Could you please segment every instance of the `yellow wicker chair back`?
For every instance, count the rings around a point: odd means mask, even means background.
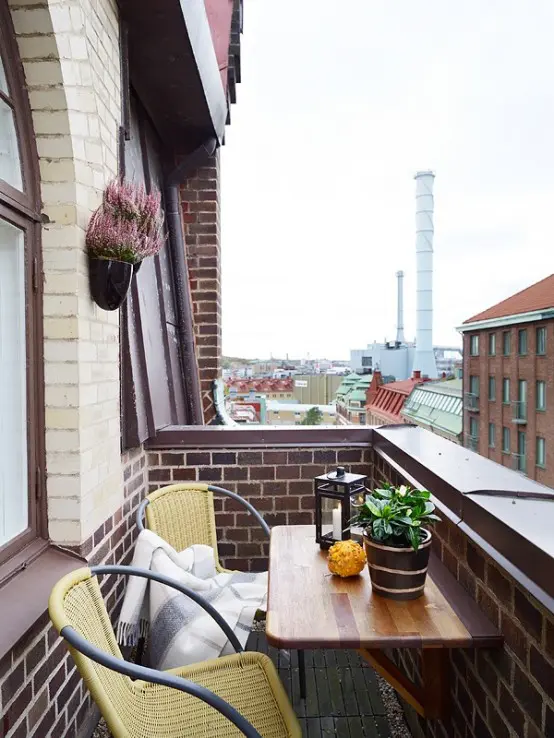
[[[123,658],[104,604],[97,578],[92,576],[89,568],[81,568],[62,578],[55,586],[50,596],[49,609],[51,619],[58,632],[65,626],[71,626],[82,636],[99,649],[119,658]],[[74,649],[69,647],[71,654],[94,700],[99,706],[105,717],[110,716],[110,728],[115,735],[127,736],[120,716],[126,713],[130,687],[132,683],[129,677],[122,675],[96,663]]]
[[[218,569],[222,570],[219,560],[218,555],[213,496],[207,485],[199,483],[184,483],[164,487],[148,495],[149,503],[146,508],[146,527],[156,533],[179,552],[194,544],[203,544],[211,546],[214,550]]]
[[[240,738],[244,735],[229,720],[197,698],[170,687],[128,677],[96,663],[70,646],[70,651],[84,681],[101,712],[114,738]],[[256,729],[263,738],[301,738],[301,729],[274,666],[267,656],[259,653],[247,652],[203,662],[167,672],[205,686],[235,707]],[[65,576],[54,586],[49,601],[49,613],[57,632],[70,625],[94,646],[120,659],[121,654],[103,602],[97,580],[87,567]]]

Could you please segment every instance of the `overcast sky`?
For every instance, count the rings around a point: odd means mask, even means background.
[[[361,348],[373,340],[394,339],[396,327],[396,270],[405,271],[405,324],[407,338],[415,336],[415,298],[414,173],[419,169],[435,170],[434,343],[460,344],[455,325],[554,271],[554,1],[542,0],[340,0],[245,0],[242,45],[242,80],[222,156],[223,344],[226,355],[348,358],[350,348]]]

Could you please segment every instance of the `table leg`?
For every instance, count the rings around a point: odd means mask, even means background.
[[[422,685],[414,684],[380,649],[361,649],[360,653],[373,667],[423,718],[439,719],[449,714],[450,706],[450,693],[449,650],[444,648],[429,648],[422,650]]]
[[[423,649],[422,656],[422,679],[424,687],[424,697],[425,715],[430,719],[439,718],[448,714],[450,709],[449,650],[442,648]]]
[[[299,650],[298,653],[299,677],[300,687],[300,693],[301,699],[306,699],[306,684],[305,661],[305,655],[303,650]]]

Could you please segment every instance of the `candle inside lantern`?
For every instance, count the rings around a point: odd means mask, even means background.
[[[341,503],[339,503],[337,507],[333,509],[332,520],[333,540],[342,540],[342,514]]]

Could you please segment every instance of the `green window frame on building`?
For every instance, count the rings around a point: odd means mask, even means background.
[[[545,439],[541,437],[537,436],[536,439],[536,466],[542,468],[546,468],[546,446]]]
[[[536,354],[541,356],[546,354],[546,342],[547,338],[546,327],[545,326],[536,328]]]
[[[509,331],[504,331],[502,335],[503,335],[503,355],[506,356],[510,355],[511,351],[511,332]]]
[[[518,354],[521,356],[527,355],[527,329],[518,329]]]
[[[536,411],[546,411],[546,382],[542,380],[536,380]]]
[[[511,449],[511,439],[510,428],[504,426],[502,429],[502,452],[509,454]]]

